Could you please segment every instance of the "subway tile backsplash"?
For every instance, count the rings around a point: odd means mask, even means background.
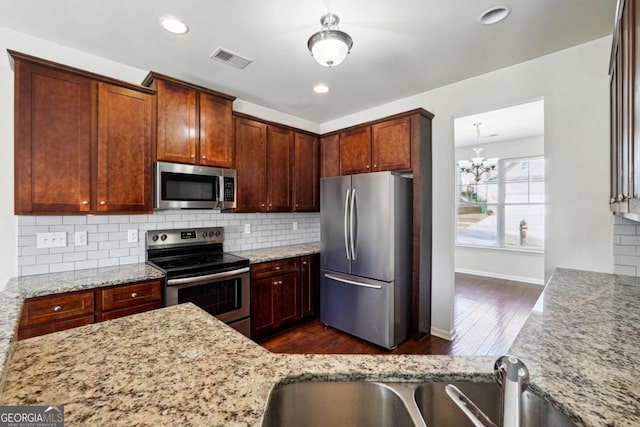
[[[18,216],[18,274],[21,276],[145,262],[145,239],[147,230],[223,226],[225,234],[224,249],[230,252],[315,242],[320,241],[320,222],[318,213],[276,213],[230,214],[207,210],[165,210],[149,215],[53,216]],[[37,248],[37,233],[67,232],[67,246],[55,248]],[[87,246],[75,246],[74,238],[77,231],[87,231]],[[138,243],[127,243],[127,232],[132,229],[138,230]],[[244,224],[251,224],[251,234],[244,234]],[[293,230],[293,221],[298,222],[298,230]]]
[[[633,221],[619,216],[615,216],[613,239],[614,239],[614,273],[617,274],[633,276],[640,276],[640,222]]]

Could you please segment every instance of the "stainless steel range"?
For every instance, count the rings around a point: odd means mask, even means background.
[[[187,302],[191,302],[228,324],[246,336],[250,336],[250,273],[249,260],[223,252],[224,229],[220,227],[166,230],[155,230],[147,231],[146,246],[146,255],[147,263],[165,272],[164,302],[166,306],[174,305]]]

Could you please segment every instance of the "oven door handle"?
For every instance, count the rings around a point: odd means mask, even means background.
[[[175,279],[171,279],[167,280],[167,286],[171,286],[187,284],[204,282],[224,278],[250,272],[250,267],[245,267],[240,269],[218,273],[200,276],[183,278]]]

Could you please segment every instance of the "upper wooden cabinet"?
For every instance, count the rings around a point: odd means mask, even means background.
[[[235,117],[235,126],[237,187],[237,212],[282,212],[291,211],[291,190],[292,182],[294,145],[294,132],[288,129],[241,117]]]
[[[215,91],[153,72],[151,72],[142,83],[157,90],[157,139],[156,160],[162,161],[232,168],[234,165],[232,103],[235,98]]]
[[[294,211],[319,211],[319,139],[311,135],[296,132],[294,138],[293,182],[293,201],[292,203]]]
[[[339,137],[339,159],[340,175],[344,175],[391,170],[395,171],[411,169],[411,148],[410,117],[405,116],[376,122],[368,126],[362,126],[341,132],[337,135],[322,138],[327,147],[323,147],[323,177],[328,176],[335,172],[335,147],[332,151],[331,147],[334,142],[331,138]]]
[[[321,178],[337,176],[340,176],[340,134],[336,134],[320,138],[320,164],[321,172],[320,174]]]
[[[30,56],[10,51],[14,62],[15,80],[15,214],[125,213],[144,213],[152,211],[152,194],[150,149],[154,135],[153,128],[154,120],[153,97],[154,91]]]
[[[371,126],[365,126],[340,133],[339,139],[340,143],[340,163],[341,175],[346,175],[371,172]]]

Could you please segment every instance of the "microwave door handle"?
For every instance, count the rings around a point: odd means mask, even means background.
[[[349,214],[349,203],[350,189],[347,189],[346,194],[344,206],[344,239],[346,258],[347,260],[351,260],[349,249],[349,220],[348,222]]]

